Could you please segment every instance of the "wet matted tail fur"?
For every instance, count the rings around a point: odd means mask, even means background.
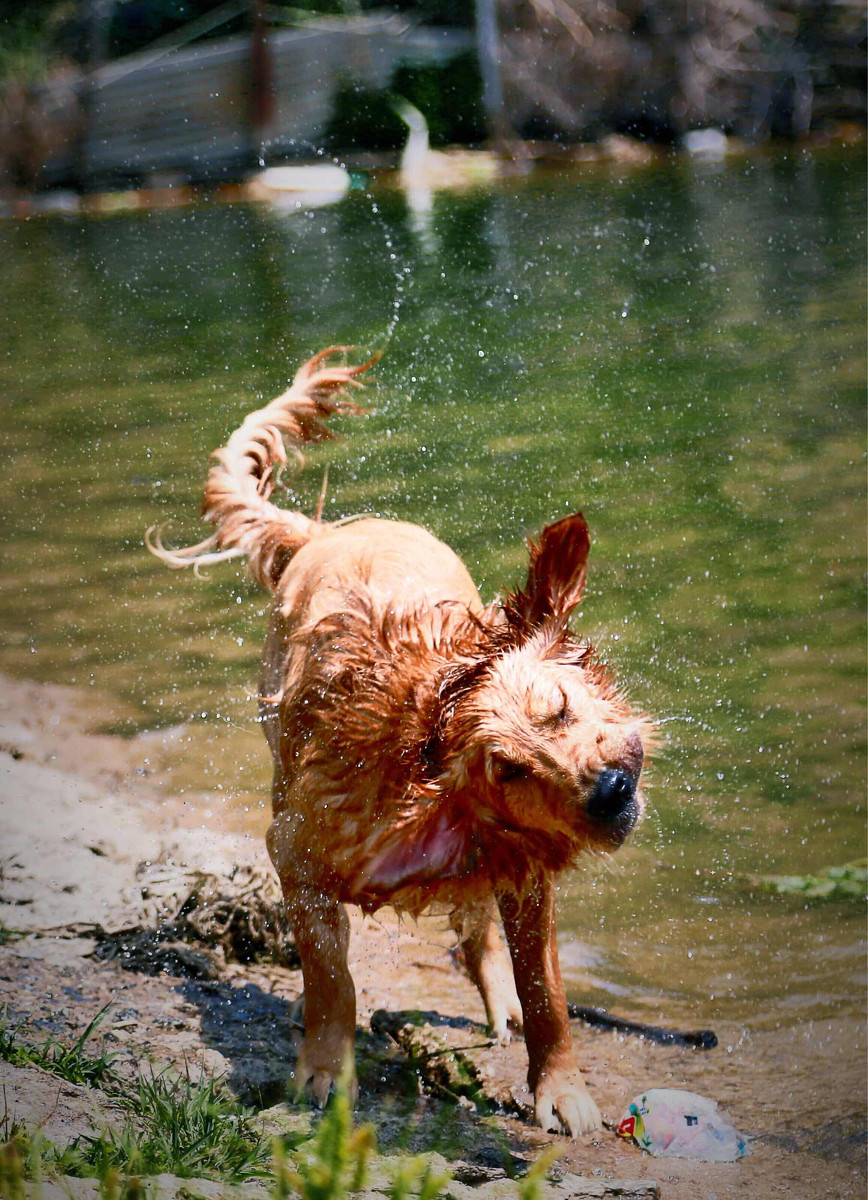
[[[264,587],[273,590],[291,557],[315,534],[320,521],[319,512],[312,518],[300,512],[278,508],[270,498],[287,462],[286,437],[298,467],[304,466],[300,445],[327,440],[336,436],[326,422],[330,416],[359,415],[367,411],[349,398],[348,389],[362,387],[359,378],[379,360],[379,353],[360,364],[328,363],[329,358],[350,352],[353,347],[330,347],[313,356],[298,370],[289,389],[263,407],[248,414],[223,447],[213,452],[201,506],[202,519],[216,526],[214,534],[198,544],[172,551],[163,546],[158,528],[153,526],[145,533],[147,548],[170,568],[199,567],[237,557],[247,557],[253,577]]]

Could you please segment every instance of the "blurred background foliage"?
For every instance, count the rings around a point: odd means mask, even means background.
[[[75,145],[84,126],[88,76],[94,67],[132,54],[251,33],[258,21],[266,31],[327,22],[393,19],[397,38],[404,27],[436,27],[473,34],[477,15],[487,9],[497,18],[498,41],[481,39],[497,66],[503,97],[502,115],[484,111],[476,51],[457,48],[451,63],[401,61],[384,88],[330,67],[333,109],[323,141],[328,150],[391,150],[401,145],[407,134],[390,105],[393,93],[405,96],[425,114],[433,145],[480,143],[495,128],[515,139],[566,143],[598,141],[613,132],[656,143],[676,144],[689,130],[711,126],[754,144],[778,137],[801,139],[839,129],[843,122],[864,127],[866,111],[866,11],[864,0],[638,0],[310,0],[4,0],[0,5],[0,145],[21,145],[25,170],[0,162],[0,173],[19,187],[32,186],[40,159],[50,158],[52,137]],[[60,135],[56,128],[58,78],[77,109]]]
[[[203,38],[223,37],[245,30],[249,24],[248,6],[243,3],[235,5],[205,0],[69,0],[0,0],[0,82],[39,79],[56,63],[66,60],[83,66],[90,58],[90,29],[94,16],[107,24],[104,51],[110,60],[138,51],[204,17],[234,8],[239,11],[198,35]],[[473,27],[474,5],[468,0],[399,0],[390,4],[375,0],[276,0],[267,7],[267,15],[278,21],[299,21],[316,16],[350,17],[372,12],[402,14],[423,24],[463,28]]]

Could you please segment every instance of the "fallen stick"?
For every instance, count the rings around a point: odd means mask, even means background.
[[[680,1031],[615,1017],[603,1009],[568,1003],[568,1011],[570,1018],[580,1019],[587,1024],[638,1036],[662,1045],[680,1045],[689,1046],[702,1050],[710,1050],[717,1046],[718,1042],[717,1036],[710,1030],[689,1031]]]

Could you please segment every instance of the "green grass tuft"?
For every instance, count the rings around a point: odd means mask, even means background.
[[[433,1171],[431,1164],[422,1157],[408,1160],[400,1165],[387,1192],[389,1200],[407,1200],[411,1196],[417,1196],[419,1200],[438,1200],[451,1177],[449,1173],[437,1174]]]
[[[376,1152],[376,1136],[373,1126],[366,1124],[354,1130],[350,1105],[346,1089],[341,1087],[332,1098],[311,1142],[299,1150],[292,1165],[288,1161],[283,1143],[278,1140],[274,1146],[274,1181],[272,1193],[274,1200],[287,1200],[288,1196],[297,1195],[303,1200],[344,1200],[349,1194],[365,1190],[369,1157]]]
[[[116,1056],[103,1050],[96,1056],[85,1054],[85,1046],[106,1016],[108,1005],[99,1011],[71,1048],[63,1046],[54,1036],[37,1045],[21,1040],[18,1027],[11,1028],[4,1016],[0,1023],[0,1058],[20,1067],[38,1066],[74,1084],[101,1087],[127,1115],[120,1130],[107,1129],[98,1135],[78,1138],[63,1150],[41,1139],[32,1139],[22,1129],[0,1127],[5,1143],[0,1196],[14,1189],[18,1161],[30,1180],[44,1173],[103,1179],[169,1173],[182,1177],[209,1176],[231,1184],[268,1173],[269,1143],[251,1124],[251,1112],[234,1099],[220,1079],[206,1076],[193,1080],[188,1070],[181,1078],[166,1073],[140,1077],[132,1084],[122,1082],[111,1067]]]
[[[119,1131],[108,1129],[96,1136],[77,1139],[51,1166],[56,1173],[105,1179],[113,1172],[126,1176],[147,1176],[166,1172],[183,1178],[210,1177],[230,1184],[266,1175],[269,1161],[269,1143],[251,1125],[251,1113],[227,1092],[221,1080],[209,1077],[193,1080],[188,1073],[180,1078],[164,1074],[138,1078],[132,1094],[116,1093],[114,1098],[130,1114]]]
[[[564,1152],[563,1147],[552,1145],[543,1150],[524,1176],[519,1180],[518,1187],[520,1200],[542,1200],[544,1193],[544,1185],[552,1167]]]
[[[221,1079],[206,1076],[194,1081],[188,1073],[177,1079],[164,1074],[138,1078],[136,1094],[122,1102],[144,1125],[144,1135],[137,1136],[129,1124],[125,1128],[126,1137],[100,1150],[113,1165],[126,1172],[153,1174],[165,1171],[184,1177],[209,1176],[231,1183],[263,1175],[268,1164],[269,1144],[251,1125],[252,1113],[231,1096]]]
[[[120,1130],[108,1129],[98,1135],[79,1137],[63,1150],[17,1128],[2,1149],[0,1164],[0,1197],[12,1190],[17,1171],[23,1178],[38,1179],[45,1175],[116,1180],[168,1173],[184,1178],[209,1177],[231,1184],[269,1175],[270,1148],[267,1140],[252,1127],[250,1113],[225,1091],[220,1080],[210,1078],[194,1081],[187,1075],[178,1079],[162,1075],[139,1079],[133,1095],[115,1097],[130,1113]]]
[[[22,1041],[19,1036],[20,1027],[10,1028],[6,1018],[6,1010],[0,1020],[0,1058],[16,1066],[38,1066],[71,1083],[89,1086],[101,1086],[114,1078],[111,1065],[116,1056],[102,1049],[96,1057],[84,1053],[85,1046],[104,1019],[109,1007],[105,1005],[96,1015],[76,1041],[72,1047],[66,1047],[51,1035],[42,1044],[36,1045]]]

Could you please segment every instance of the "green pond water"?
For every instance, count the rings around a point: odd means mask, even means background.
[[[592,863],[562,888],[563,960],[573,997],[699,1022],[732,1021],[756,1028],[863,1012],[863,910],[858,901],[810,902],[761,890],[760,875],[812,873],[865,856],[865,191],[862,153],[788,154],[711,167],[685,162],[618,175],[593,171],[539,175],[459,196],[437,195],[430,211],[412,212],[400,192],[354,193],[333,207],[303,212],[217,204],[106,219],[39,219],[2,226],[4,467],[0,481],[5,539],[0,669],[95,690],[118,732],[151,732],[163,786],[187,794],[206,822],[264,827],[270,770],[252,699],[268,602],[235,562],[212,569],[205,581],[168,571],[143,550],[145,527],[172,519],[167,541],[198,541],[197,505],[209,455],[248,411],[284,388],[301,359],[330,343],[390,344],[368,392],[371,416],[342,423],[343,441],[312,449],[285,502],[314,507],[324,465],[330,465],[327,518],[366,511],[422,522],[462,554],[486,599],[522,576],[526,535],[581,507],[595,536],[589,589],[576,625],[613,665],[634,702],[661,721],[661,747],[648,772],[649,818],[612,865]]]

